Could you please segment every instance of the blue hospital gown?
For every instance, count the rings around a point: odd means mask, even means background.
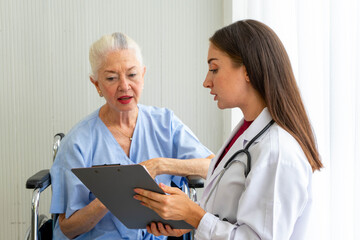
[[[66,218],[70,217],[73,213],[89,204],[95,197],[71,171],[72,168],[89,167],[94,165],[113,164],[136,164],[149,159],[160,157],[185,159],[206,157],[212,154],[206,147],[202,145],[190,129],[177,118],[171,110],[138,104],[139,112],[128,157],[105,125],[99,117],[99,109],[88,116],[73,127],[62,141],[54,163],[50,171],[53,191],[50,213],[65,213]],[[164,237],[156,237],[150,234],[144,229],[128,229],[109,211],[92,230],[77,237],[76,239],[164,239]],[[163,174],[156,177],[156,181],[169,185],[173,181],[178,184],[182,177]],[[54,239],[67,239],[62,233],[57,221],[54,230]]]

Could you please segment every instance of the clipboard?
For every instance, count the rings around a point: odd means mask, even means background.
[[[129,229],[143,229],[152,222],[161,222],[169,225],[174,229],[194,229],[191,225],[182,220],[166,220],[161,218],[155,211],[140,204],[140,202],[132,197],[136,194],[133,190],[135,188],[141,188],[163,194],[165,194],[163,191],[149,174],[144,166],[137,164],[133,165],[112,165],[96,166],[88,168],[74,168],[71,170],[92,193],[108,208],[111,213],[115,216]]]

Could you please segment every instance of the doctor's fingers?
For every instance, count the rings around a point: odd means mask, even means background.
[[[162,183],[159,184],[159,185],[162,190],[166,193],[171,194],[184,194],[186,195],[183,191],[176,187],[171,187],[166,185]]]
[[[167,231],[168,236],[172,236],[179,237],[191,231],[191,229],[172,229],[171,226],[167,225],[165,225],[166,233]]]
[[[169,220],[182,220],[183,218],[182,214],[173,207],[174,205],[171,195],[164,195],[164,199],[162,201],[158,202],[143,196],[135,195],[137,196],[134,196],[135,199],[140,200],[142,205],[147,207],[155,211],[158,215],[164,219]]]
[[[160,206],[164,204],[160,202],[144,196],[140,195],[135,195],[134,197],[135,199],[140,201],[141,204],[157,212],[158,209],[162,207]]]
[[[190,231],[191,230],[185,229],[172,229],[171,226],[162,224],[161,222],[155,223],[156,222],[152,222],[151,225],[147,226],[147,231],[152,234],[156,236],[162,235],[167,236],[173,236],[177,237],[181,236],[186,233]]]
[[[135,195],[134,198],[142,202],[141,203],[141,204],[153,210],[160,216],[164,219],[169,220],[179,220],[183,219],[183,215],[180,208],[180,212],[177,208],[178,208],[179,199],[178,201],[178,196],[174,195],[162,195],[162,199],[159,201],[154,200],[140,195]]]
[[[139,195],[143,196],[149,199],[151,199],[158,202],[163,201],[166,197],[166,195],[138,188],[135,188],[134,191],[135,192]],[[159,184],[159,185],[165,193],[167,193],[171,195],[183,195],[187,196],[185,193],[178,188],[174,187],[170,187],[162,183]]]
[[[161,233],[157,227],[157,224],[154,222],[151,223],[151,224],[146,227],[147,231],[151,234],[152,234],[156,236],[160,236],[165,234],[161,234]]]
[[[162,200],[166,195],[157,193],[155,192],[150,191],[138,188],[136,188],[135,187],[134,192],[138,194],[139,195],[135,195],[134,198],[140,200],[142,199],[135,198],[135,196],[141,197],[145,197],[145,198],[153,200],[158,202]]]

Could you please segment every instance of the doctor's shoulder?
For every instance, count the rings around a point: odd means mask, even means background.
[[[311,174],[312,172],[311,166],[303,150],[298,142],[291,134],[281,127],[276,124],[276,128],[273,129],[275,134],[277,134],[277,136],[273,138],[274,144],[277,148],[278,156],[278,160],[281,164],[295,167],[300,170],[305,171]]]
[[[307,159],[305,154],[300,145],[294,137],[288,132],[277,124],[275,123],[270,129],[268,133],[257,145],[257,159],[262,160],[256,164],[260,167],[263,167],[271,165],[281,165],[290,167],[294,167],[302,171],[310,173],[312,172],[311,167]]]

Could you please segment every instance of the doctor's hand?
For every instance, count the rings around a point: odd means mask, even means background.
[[[168,225],[167,224],[165,225],[160,222],[158,223],[152,222],[151,224],[146,227],[147,231],[151,234],[158,236],[164,235],[165,236],[172,236],[179,237],[186,233],[190,232],[192,230],[190,229],[173,229]]]
[[[167,186],[162,183],[158,184],[167,195],[157,193],[137,188],[133,190],[138,194],[133,197],[141,202],[141,204],[155,211],[161,217],[166,220],[184,220],[195,228],[198,226],[201,219],[206,213],[201,207],[191,200],[189,198],[184,192],[177,188]]]

